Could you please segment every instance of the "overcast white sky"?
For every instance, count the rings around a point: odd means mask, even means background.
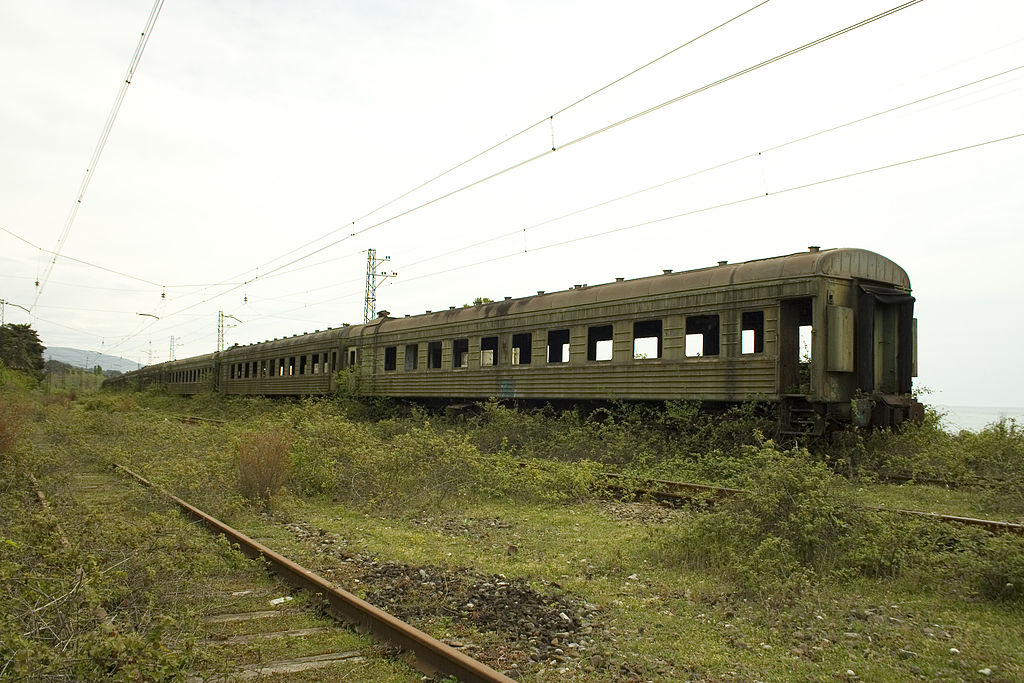
[[[565,148],[570,141],[899,5],[897,1],[774,0],[548,121],[548,116],[755,5],[760,0],[697,2],[510,1],[218,2],[167,0],[62,253],[139,279],[59,258],[31,316],[8,305],[6,322],[32,322],[47,346],[72,346],[140,360],[166,360],[173,334],[178,358],[214,351],[218,309],[244,321],[227,332],[230,345],[362,321],[365,250],[374,247],[400,275],[378,289],[378,306],[397,315],[534,292],[796,252],[810,246],[867,248],[888,256],[908,270],[919,304],[920,379],[938,404],[1024,406],[1020,291],[1024,189],[1024,136],[790,192],[795,187],[1024,133],[1024,2],[929,0]],[[149,0],[0,2],[0,227],[44,249],[54,249],[152,4]],[[0,298],[31,308],[49,255],[0,230]],[[543,125],[372,215],[380,205],[540,120]],[[796,144],[790,141],[986,78],[981,82]],[[551,149],[553,136],[558,151],[422,208],[416,207]],[[546,221],[690,174],[686,179],[558,221]],[[600,236],[608,231],[680,214],[688,215]],[[272,274],[272,269],[309,253],[309,257]]]

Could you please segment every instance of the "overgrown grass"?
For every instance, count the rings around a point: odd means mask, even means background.
[[[600,647],[630,653],[624,660],[648,662],[645,678],[699,675],[729,678],[730,671],[783,680],[793,665],[809,680],[852,669],[882,678],[902,661],[897,649],[926,650],[925,636],[890,621],[863,631],[884,639],[890,650],[864,653],[864,664],[844,661],[844,631],[862,630],[836,613],[840,604],[868,610],[913,600],[915,607],[887,611],[894,619],[953,624],[949,631],[975,639],[974,648],[1001,662],[1010,678],[1024,671],[1009,650],[985,634],[990,624],[1018,626],[1024,574],[1023,539],[859,509],[851,481],[870,490],[874,472],[911,472],[920,477],[999,477],[1005,482],[1021,475],[1020,429],[1011,422],[976,433],[944,433],[932,415],[923,425],[867,435],[850,432],[841,445],[819,445],[814,452],[782,449],[768,439],[771,423],[755,404],[707,414],[688,402],[654,406],[622,404],[589,411],[524,410],[490,401],[469,412],[430,413],[396,404],[322,400],[299,401],[201,395],[185,399],[154,390],[137,394],[97,394],[73,401],[29,402],[19,434],[34,436],[31,450],[20,437],[13,449],[59,482],[61,462],[79,457],[96,466],[120,461],[229,523],[267,525],[264,510],[313,522],[348,539],[350,550],[406,562],[445,563],[558,583],[603,606],[602,618],[621,629]],[[597,486],[599,470],[744,487],[753,494],[634,524],[613,520]],[[241,466],[243,449],[256,453],[263,435],[279,435],[272,464],[251,484],[243,484],[245,473],[271,461]],[[786,631],[810,632],[824,623],[834,648],[821,656]],[[948,644],[915,663],[935,679],[947,676]],[[172,417],[183,413],[225,419],[228,424],[186,423]],[[574,680],[612,680],[623,671],[597,668]],[[981,494],[1021,508],[994,485]],[[696,669],[665,666],[667,655]],[[738,640],[753,644],[742,652],[732,646]],[[794,664],[793,649],[810,653]],[[683,632],[692,651],[677,647]],[[714,615],[732,631],[707,622]],[[775,643],[776,651],[762,650],[757,643]]]

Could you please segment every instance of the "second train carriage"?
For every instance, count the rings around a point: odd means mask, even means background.
[[[171,391],[190,393],[206,382],[229,394],[324,394],[335,390],[339,375],[361,394],[410,398],[571,400],[695,400],[707,402],[737,402],[753,398],[778,404],[783,431],[821,432],[829,422],[888,425],[916,416],[922,408],[910,395],[916,372],[916,326],[909,278],[900,266],[877,253],[859,249],[820,250],[813,246],[808,252],[682,272],[592,286],[580,285],[568,290],[398,318],[385,312],[369,323],[232,348],[220,353],[147,367],[123,379],[165,383]]]

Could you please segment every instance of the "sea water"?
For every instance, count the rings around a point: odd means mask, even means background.
[[[979,431],[988,425],[1003,420],[1015,419],[1020,428],[1024,429],[1024,407],[990,407],[934,405],[933,407],[943,414],[942,425],[947,429],[954,432],[962,430]]]

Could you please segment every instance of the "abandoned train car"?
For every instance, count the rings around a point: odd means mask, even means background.
[[[811,249],[807,252],[655,276],[566,290],[399,318],[384,311],[372,322],[231,348],[215,354],[149,366],[107,382],[108,386],[164,384],[171,392],[192,393],[206,387],[233,394],[298,395],[330,393],[342,381],[359,394],[423,399],[642,400],[693,400],[724,403],[756,399],[777,404],[782,431],[822,433],[829,424],[892,425],[920,415],[921,407],[910,395],[916,370],[916,326],[909,277],[899,265],[879,254],[861,249]]]

